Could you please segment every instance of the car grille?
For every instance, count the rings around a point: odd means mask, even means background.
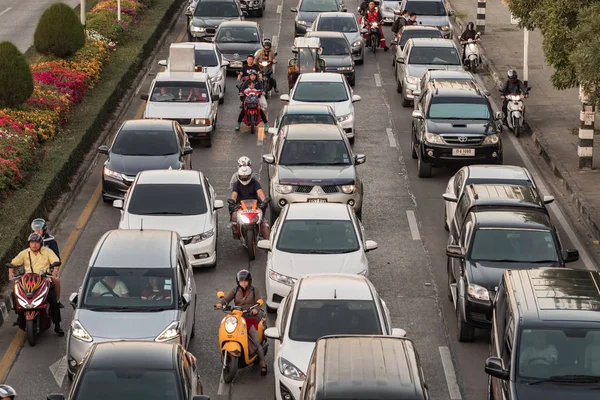
[[[300,193],[309,193],[312,191],[313,187],[313,186],[300,185],[296,187],[295,192]]]
[[[210,35],[214,35],[216,33],[216,29],[212,28],[207,28],[206,27],[205,32]]]
[[[324,192],[328,194],[335,193],[339,192],[338,187],[335,185],[328,185],[324,186],[321,186]]]
[[[458,145],[480,145],[484,137],[483,135],[472,136],[454,135],[441,135],[445,142],[449,144]],[[461,138],[466,138],[466,142],[459,139]]]
[[[176,121],[181,125],[191,125],[191,119],[170,119]]]

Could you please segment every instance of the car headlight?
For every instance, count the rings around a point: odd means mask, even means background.
[[[357,186],[355,185],[342,185],[341,188],[342,192],[346,194],[351,194],[355,192],[357,188]]]
[[[210,237],[214,236],[214,229],[210,229],[210,230],[200,234],[193,236],[191,240],[191,243],[198,243],[205,240],[210,238]]]
[[[233,316],[229,316],[225,318],[225,324],[224,322],[225,329],[227,333],[231,334],[236,330],[238,323],[238,321],[236,317]]]
[[[84,328],[81,323],[77,320],[73,320],[71,324],[71,336],[79,340],[86,342],[92,342],[93,338],[91,336]]]
[[[105,166],[103,171],[105,175],[116,179],[121,180],[123,179],[122,174],[112,170],[111,170]]]
[[[440,135],[432,133],[426,133],[425,136],[425,141],[432,144],[445,144],[445,142],[443,138]]]
[[[483,143],[484,145],[489,144],[495,144],[499,143],[500,140],[499,135],[495,134],[494,134],[486,137],[483,141]]]
[[[338,71],[351,71],[355,68],[351,67],[338,67]]]
[[[305,26],[309,26],[312,25],[312,22],[305,21],[301,20],[296,21],[301,25]]]
[[[489,295],[489,293],[487,289],[481,286],[474,284],[469,284],[468,287],[468,292],[469,296],[476,299],[485,301],[489,301],[490,300]]]
[[[297,367],[284,358],[280,357],[279,360],[279,368],[281,373],[288,378],[298,381],[304,381],[306,377],[304,373]]]
[[[413,76],[406,76],[406,79],[408,83],[418,85],[420,80],[420,78]]]
[[[293,186],[291,185],[281,185],[279,184],[275,186],[276,193],[277,192],[281,194],[288,194],[292,192],[293,188]]]
[[[196,33],[200,33],[205,32],[205,28],[193,26],[192,25],[191,30],[192,32]]]
[[[197,125],[207,126],[210,125],[210,119],[206,118],[195,118],[197,119],[192,119],[192,124]]]
[[[355,41],[353,44],[352,42],[352,47],[358,47],[362,46],[363,43],[362,40],[359,40]]]
[[[291,277],[281,274],[278,273],[271,269],[270,268],[269,273],[270,278],[280,283],[284,284],[288,286],[292,286],[297,280],[296,278]]]
[[[444,31],[448,31],[449,30],[449,26],[448,25],[446,26],[441,26],[440,29]]]
[[[344,122],[352,119],[353,118],[353,114],[351,113],[347,113],[349,114],[342,115],[337,117],[338,121],[340,122]]]
[[[155,341],[160,342],[165,342],[176,338],[180,336],[179,322],[178,321],[174,321],[158,335],[155,339]]]

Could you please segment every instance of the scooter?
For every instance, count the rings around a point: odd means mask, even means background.
[[[376,51],[379,45],[380,40],[380,36],[379,25],[377,22],[367,22],[368,28],[368,45],[371,49],[373,53],[376,53]]]
[[[266,207],[270,201],[270,197],[267,197],[261,205],[257,200],[241,200],[237,207],[233,199],[228,199],[228,203],[233,207],[235,207],[236,219],[232,224],[232,230],[234,239],[239,239],[243,246],[247,249],[248,255],[250,260],[255,260],[257,245],[259,238],[260,230],[260,226],[263,219],[263,207]]]
[[[478,35],[475,40],[471,39],[464,41],[460,43],[465,46],[465,63],[468,69],[473,73],[477,73],[480,65],[480,50],[477,43],[481,40]]]
[[[36,345],[39,335],[51,327],[51,318],[49,312],[49,304],[47,299],[51,286],[51,271],[56,267],[60,266],[62,262],[55,262],[49,266],[50,273],[43,272],[42,274],[32,273],[26,273],[16,278],[14,286],[15,306],[17,313],[24,312],[24,318],[19,318],[19,328],[25,332],[28,343],[32,346]],[[5,264],[9,268],[15,268],[10,264]]]
[[[274,72],[274,64],[277,62],[274,59],[272,63],[267,60],[260,61],[260,63],[263,80],[262,79],[263,86],[263,90],[265,94],[265,99],[269,99],[271,95],[272,86],[271,88],[272,79]],[[277,56],[277,52],[275,52],[273,56]]]
[[[516,94],[509,94],[505,96],[500,96],[503,100],[506,96],[507,101],[507,108],[506,123],[508,127],[512,130],[516,137],[519,137],[521,132],[523,128],[524,120],[525,108],[523,98],[528,97],[528,92],[532,89],[528,87],[526,93]]]
[[[256,350],[251,348],[253,345],[249,339],[247,334],[248,328],[244,317],[250,316],[251,311],[259,307],[259,313],[255,316],[259,318],[258,329],[258,339],[266,356],[268,349],[268,343],[264,334],[266,322],[262,316],[260,308],[263,304],[263,300],[259,298],[258,303],[244,312],[240,306],[224,307],[220,310],[230,314],[223,318],[219,330],[219,346],[222,358],[222,375],[225,383],[231,383],[236,376],[238,368],[243,368],[260,362]],[[220,299],[225,297],[224,292],[220,291],[216,295]]]

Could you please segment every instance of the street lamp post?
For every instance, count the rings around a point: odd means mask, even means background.
[[[86,22],[86,0],[80,0],[80,18],[81,24],[84,28],[85,30]]]
[[[117,0],[117,13],[118,21],[121,21],[121,1],[119,0]]]

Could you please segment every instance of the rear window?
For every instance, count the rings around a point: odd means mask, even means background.
[[[415,1],[409,0],[406,4],[405,9],[412,13],[414,12],[417,16],[421,15],[426,16],[446,16],[447,13],[442,1]]]
[[[442,32],[436,29],[434,30],[414,30],[410,29],[412,30],[407,30],[402,32],[399,43],[400,46],[404,46],[406,42],[410,39],[415,38],[442,38]]]
[[[175,133],[172,131],[133,130],[123,129],[118,134],[112,146],[111,153],[124,156],[165,156],[175,154],[179,152],[179,145]]]
[[[332,115],[328,114],[287,114],[282,117],[280,129],[281,128],[287,125],[298,124],[325,124],[336,125],[336,120]]]
[[[198,50],[198,48],[195,52],[195,65],[205,67],[213,67],[218,66],[218,62],[216,54],[214,50]]]
[[[137,184],[131,195],[131,199],[128,206],[128,213],[138,215],[201,215],[207,213],[207,205],[202,185],[198,184]]]
[[[345,56],[350,55],[350,50],[348,42],[345,38],[320,38],[322,47],[323,48],[322,55],[329,56]]]
[[[411,48],[408,64],[435,65],[460,65],[461,62],[457,50],[453,47],[440,47],[442,46],[428,47],[415,46]]]
[[[237,7],[234,1],[229,2],[221,1],[216,2],[214,1],[201,1],[198,2],[194,12],[194,17],[204,18],[208,17],[217,18],[231,18],[240,17],[239,12]]]
[[[329,18],[321,16],[317,29],[319,31],[328,31],[348,33],[358,32],[356,20],[353,18],[349,18],[331,17]]]

